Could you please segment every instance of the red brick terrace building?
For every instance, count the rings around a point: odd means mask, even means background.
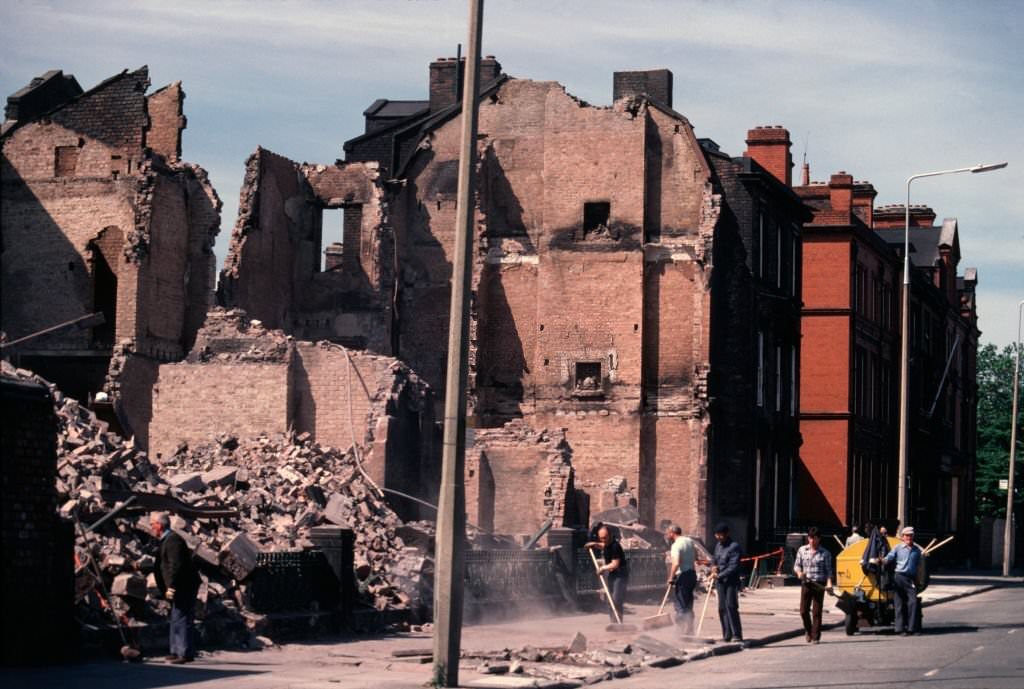
[[[870,521],[894,523],[896,513],[901,278],[904,206],[873,207],[875,188],[841,171],[824,183],[809,183],[806,166],[802,185],[794,189],[814,212],[814,220],[804,227],[801,395],[800,399],[801,459],[797,522],[842,526]],[[911,258],[913,266],[911,297],[909,512],[912,524],[925,531],[968,534],[972,509],[976,394],[975,369],[978,331],[974,295],[976,270],[968,268],[963,276],[956,275],[960,258],[957,221],[951,217],[936,227],[934,211],[925,206],[911,207]]]

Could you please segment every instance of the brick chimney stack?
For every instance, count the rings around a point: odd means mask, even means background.
[[[873,227],[877,229],[883,229],[904,228],[906,207],[902,204],[887,204],[875,208],[873,215]],[[910,227],[932,227],[936,216],[934,210],[925,204],[916,204],[910,206]]]
[[[790,132],[782,126],[773,126],[759,126],[748,131],[746,142],[748,147],[743,155],[754,160],[787,186],[792,186],[792,163]]]
[[[461,87],[465,71],[465,59],[447,58],[441,57],[432,62],[429,67],[429,99],[430,109],[432,113],[459,102],[462,94]],[[488,55],[481,59],[480,70],[480,84],[482,89],[501,75],[501,65],[493,55]]]
[[[345,249],[341,243],[336,242],[329,245],[324,251],[325,255],[324,270],[329,271],[340,269],[344,263]]]
[[[829,183],[830,203],[832,211],[836,213],[850,214],[852,212],[853,200],[853,177],[844,171],[840,171],[831,175]]]
[[[805,187],[810,185],[810,174],[809,165],[807,162],[803,162],[802,171],[801,185]]]
[[[613,72],[613,102],[625,97],[645,94],[671,108],[673,93],[673,74],[669,69],[661,69],[622,71]]]
[[[873,215],[874,203],[877,192],[871,183],[866,181],[858,181],[854,183],[853,192],[853,207],[854,211],[868,227],[873,227],[874,221]]]

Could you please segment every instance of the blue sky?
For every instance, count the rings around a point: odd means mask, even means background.
[[[572,94],[599,106],[610,102],[613,70],[668,66],[674,73],[674,106],[693,122],[698,136],[714,138],[731,155],[742,154],[746,130],[756,125],[782,124],[791,130],[797,160],[806,149],[813,180],[843,169],[877,187],[877,204],[902,203],[908,174],[1008,159],[1009,169],[983,175],[958,175],[914,182],[912,203],[929,203],[940,217],[959,217],[964,266],[978,267],[981,339],[1002,345],[1012,341],[1016,328],[1015,303],[1024,297],[1024,198],[1014,180],[1024,167],[1024,2],[713,2],[493,1],[485,7],[484,53],[496,55],[510,76],[562,82]],[[222,262],[235,217],[245,158],[259,145],[299,161],[330,163],[343,156],[342,142],[363,132],[362,112],[375,98],[425,99],[428,64],[435,57],[452,56],[466,35],[466,3],[437,0],[234,2],[5,1],[0,9],[0,94],[10,94],[47,69],[63,69],[87,88],[124,69],[149,64],[153,89],[179,79],[187,92],[184,157],[207,168],[225,205],[217,259]]]

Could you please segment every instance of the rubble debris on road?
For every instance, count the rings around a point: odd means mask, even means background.
[[[361,599],[379,610],[408,607],[430,590],[423,580],[432,574],[432,562],[426,551],[433,534],[429,523],[404,525],[358,469],[355,453],[318,445],[308,433],[241,439],[225,434],[199,446],[180,445],[173,456],[158,464],[108,427],[95,413],[40,377],[4,362],[4,373],[48,385],[55,401],[59,430],[57,440],[58,470],[57,489],[61,515],[68,519],[77,516],[87,527],[124,503],[108,497],[139,493],[174,498],[190,505],[215,506],[238,516],[218,519],[172,515],[172,527],[186,538],[203,573],[196,618],[209,620],[221,616],[244,624],[254,633],[263,633],[259,617],[246,608],[246,578],[254,570],[259,552],[310,548],[309,529],[324,523],[351,528],[355,534],[355,560]],[[94,557],[113,595],[111,605],[122,620],[137,625],[155,622],[169,615],[169,604],[158,597],[152,572],[157,543],[149,532],[148,516],[135,506],[76,539],[76,584],[81,622],[103,627],[109,621],[85,563]],[[395,531],[400,527],[418,547],[406,548]]]

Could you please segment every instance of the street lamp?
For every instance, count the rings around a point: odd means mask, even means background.
[[[903,281],[902,294],[901,352],[899,445],[898,486],[898,517],[901,528],[907,525],[906,501],[909,399],[909,347],[910,263],[909,239],[910,219],[910,192],[911,184],[915,179],[967,172],[980,173],[1001,169],[1007,166],[1007,161],[993,164],[979,164],[975,166],[916,174],[907,178],[906,189]]]
[[[1018,392],[1021,350],[1022,346],[1021,331],[1021,322],[1024,311],[1024,299],[1018,305],[1018,328],[1015,343],[1015,362],[1013,384],[1012,388],[1013,392],[1009,465],[1007,506],[1004,530],[1003,569],[1003,577],[1010,576],[1013,510],[1016,438],[1018,407]]]

